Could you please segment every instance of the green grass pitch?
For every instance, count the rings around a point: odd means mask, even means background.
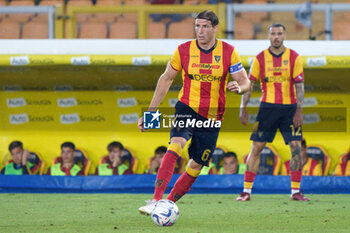
[[[234,201],[237,195],[191,194],[184,196],[177,204],[181,213],[176,225],[169,227],[160,227],[155,225],[150,217],[138,214],[138,207],[144,204],[144,200],[152,197],[152,195],[140,194],[1,194],[0,215],[0,232],[34,232],[65,232],[69,233],[76,232],[133,232],[171,232],[182,233],[189,232],[193,233],[222,232],[317,232],[350,232],[349,218],[350,214],[350,195],[306,195],[311,198],[311,202],[295,202],[289,200],[289,195],[253,195],[251,201],[243,203]]]

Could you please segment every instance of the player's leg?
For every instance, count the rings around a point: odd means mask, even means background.
[[[182,150],[186,144],[187,140],[182,137],[171,137],[170,144],[167,150],[162,159],[162,161],[157,173],[157,178],[155,184],[155,189],[153,199],[150,201],[146,201],[147,203],[146,205],[139,208],[139,211],[141,214],[150,215],[154,207],[155,203],[163,197],[166,188],[172,177],[176,165],[177,159],[182,155]]]
[[[244,187],[243,191],[240,195],[236,200],[239,201],[246,201],[250,200],[250,195],[252,191],[253,183],[255,179],[258,169],[260,162],[261,153],[264,148],[266,144],[266,142],[261,142],[253,141],[253,142],[250,153],[249,153],[247,161],[247,170],[245,171],[244,178]]]
[[[289,145],[291,152],[290,168],[291,174],[290,179],[291,177],[291,199],[301,201],[307,201],[311,200],[302,195],[300,191],[300,185],[302,177],[302,167],[303,167],[301,154],[302,126],[295,128],[293,124],[293,119],[296,109],[296,105],[292,105],[292,106],[285,108],[283,112],[284,116],[279,128],[281,132],[284,139],[285,143]]]
[[[199,175],[203,166],[203,165],[199,164],[192,159],[190,159],[190,160],[187,167],[185,172],[179,177],[170,193],[167,198],[167,199],[172,201],[175,202],[178,200],[189,191],[191,187]]]
[[[266,142],[272,142],[275,136],[278,126],[279,117],[278,112],[274,104],[262,103],[260,105],[256,123],[255,124],[250,138],[253,142],[249,156],[247,162],[247,169],[245,173],[244,180],[244,190],[236,200],[239,201],[249,201],[252,188],[259,166],[260,162],[260,155],[266,144]]]
[[[193,134],[190,147],[189,145],[189,154],[190,160],[187,168],[185,172],[179,177],[169,195],[167,199],[175,202],[188,192],[195,181],[199,175],[203,166],[208,166],[212,154],[215,149],[219,131],[219,128],[212,128],[208,129],[196,129]]]
[[[300,187],[302,176],[302,166],[303,168],[301,153],[301,142],[299,141],[291,141],[289,144],[291,151],[292,156],[291,159],[290,163],[291,177],[291,200],[302,201],[308,201],[311,199],[304,197],[304,196],[300,191]]]

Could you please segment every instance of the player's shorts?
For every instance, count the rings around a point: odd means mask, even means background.
[[[255,125],[254,125],[250,140],[254,141],[263,142],[272,142],[276,134],[277,129],[279,129],[283,137],[286,144],[294,140],[302,140],[302,127],[295,128],[293,124],[293,118],[296,111],[296,104],[288,105],[276,104],[266,103],[262,102],[260,105]]]
[[[221,127],[197,127],[196,125],[188,127],[179,127],[178,125],[181,121],[185,122],[189,121],[193,122],[194,121],[207,121],[207,119],[201,116],[188,106],[179,101],[178,101],[175,107],[175,119],[174,121],[177,127],[173,127],[170,132],[170,138],[175,137],[183,137],[187,141],[192,137],[191,143],[188,150],[190,158],[196,162],[204,166],[208,166],[211,157],[214,150],[216,146],[218,135]]]

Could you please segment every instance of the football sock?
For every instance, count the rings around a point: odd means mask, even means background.
[[[173,174],[174,170],[177,160],[181,155],[182,153],[182,149],[180,145],[176,143],[173,143],[169,145],[169,146],[166,153],[164,155],[159,169],[158,169],[156,182],[155,183],[155,189],[153,199],[158,200],[162,199],[163,195],[170,180]]]
[[[178,200],[189,191],[192,185],[195,181],[198,176],[199,176],[200,172],[200,170],[195,170],[189,167],[187,167],[186,171],[179,177],[170,193],[167,198],[167,199],[172,201],[175,202]]]
[[[300,185],[302,177],[302,172],[300,171],[291,171],[291,191],[292,195],[296,193],[300,192]]]
[[[243,192],[245,192],[251,194],[252,189],[254,180],[256,176],[256,173],[249,171],[245,171],[244,180],[244,188]]]

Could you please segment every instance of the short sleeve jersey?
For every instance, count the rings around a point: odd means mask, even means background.
[[[295,83],[304,82],[303,64],[302,59],[293,49],[286,48],[284,52],[276,57],[269,49],[267,49],[258,54],[254,59],[250,70],[249,79],[255,81],[260,81],[262,93],[261,103],[262,102],[277,104],[296,104],[296,96]]]
[[[192,40],[178,46],[171,59],[170,64],[172,68],[178,71],[182,71],[181,75],[183,81],[183,85],[178,97],[181,102],[189,106],[200,115],[208,119],[222,120],[225,109],[226,95],[226,90],[229,74],[232,73],[238,72],[244,69],[241,63],[240,57],[236,49],[231,45],[220,40],[217,40],[215,45],[209,50],[204,50],[199,47],[196,40]]]

